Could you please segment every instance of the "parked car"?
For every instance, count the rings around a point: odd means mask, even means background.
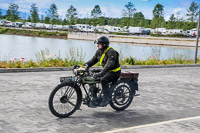
[[[186,32],[186,36],[191,37],[195,37],[197,34],[197,30],[195,29],[191,29],[193,30],[187,30]],[[200,31],[199,32],[200,34]]]
[[[143,33],[143,28],[141,27],[129,27],[128,30],[129,33],[132,34],[137,34],[138,35]]]
[[[165,28],[157,28],[153,30],[154,35],[155,34],[159,33],[164,34],[166,34],[167,29]]]
[[[63,26],[61,25],[53,25],[53,29],[58,30],[62,30],[63,28]]]
[[[44,29],[45,29],[44,23],[36,23],[35,26],[35,28]]]
[[[51,30],[52,29],[52,25],[50,24],[44,24],[44,28],[48,30]]]
[[[15,22],[7,21],[6,22],[5,26],[10,27],[15,27]]]
[[[30,22],[25,22],[23,26],[22,24],[22,27],[27,28],[31,28],[35,26],[35,24]]]
[[[75,25],[78,30],[81,31],[90,32],[94,32],[94,27],[86,24],[77,24]]]
[[[101,26],[97,25],[94,29],[94,31],[99,32],[104,32],[104,26]]]
[[[0,23],[1,26],[5,26],[6,24],[6,20],[1,20]]]
[[[25,23],[21,22],[15,22],[15,27],[19,27],[17,28],[21,27],[23,27],[21,26]]]
[[[69,28],[70,30],[69,25],[63,25],[63,30],[69,30]]]

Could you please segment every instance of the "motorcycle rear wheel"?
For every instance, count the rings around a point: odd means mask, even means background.
[[[79,110],[82,100],[82,96],[79,90],[77,89],[76,89],[72,83],[63,83],[59,85],[54,88],[49,97],[48,104],[49,104],[49,108],[52,114],[57,117],[62,118],[66,118],[73,114],[78,108]]]
[[[131,86],[132,85],[128,82],[130,81],[120,81],[120,80],[113,86],[112,97],[110,102],[110,106],[115,110],[118,111],[122,111],[129,107],[129,106],[132,102],[134,96],[136,92],[135,91]]]

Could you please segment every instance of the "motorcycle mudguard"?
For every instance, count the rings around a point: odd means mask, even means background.
[[[126,83],[130,85],[132,87],[130,88],[134,88],[133,89],[138,91],[138,84],[136,78],[135,80],[133,79],[129,80],[131,79],[122,78],[121,77],[119,81],[125,82]]]

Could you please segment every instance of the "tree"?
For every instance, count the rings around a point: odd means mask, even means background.
[[[145,18],[142,12],[136,12],[133,17],[133,26],[137,26],[142,27],[145,25]]]
[[[150,27],[151,20],[147,19],[145,19],[145,22],[144,27],[146,28],[150,28],[151,26]]]
[[[50,24],[50,20],[51,22],[50,17],[45,17],[44,22],[46,24]]]
[[[56,4],[51,4],[49,9],[48,10],[47,14],[50,19],[52,24],[56,24],[59,20],[58,10]]]
[[[91,11],[91,17],[94,18],[99,18],[100,17],[102,13],[99,5],[95,5],[94,9]]]
[[[174,14],[171,14],[170,19],[169,17],[168,25],[167,25],[169,29],[175,29],[176,27],[176,19]]]
[[[28,16],[27,22],[31,22],[31,18],[32,17]]]
[[[129,3],[124,6],[126,8],[122,10],[122,16],[127,19],[126,24],[126,26],[129,26],[130,24],[130,19],[133,18],[134,12],[135,14],[136,9],[133,3],[131,2],[127,2]]]
[[[189,30],[195,27],[192,26],[194,26],[193,23],[189,22],[184,22],[182,29],[185,31],[185,30]]]
[[[181,15],[181,11],[179,11],[176,13],[176,17],[175,20],[176,18],[175,28],[178,29],[182,29],[182,28],[184,24],[184,19]]]
[[[0,8],[0,19],[3,18],[2,13]]]
[[[35,3],[31,5],[30,16],[31,14],[31,20],[33,23],[37,23],[39,21],[38,8],[36,7],[36,3]]]
[[[91,21],[92,25],[95,25],[95,27],[98,23],[98,18],[100,17],[102,13],[99,5],[95,5],[95,6],[91,12],[91,17],[92,17]]]
[[[163,13],[164,9],[163,10],[164,6],[160,4],[158,4],[154,7],[153,14],[153,19],[151,23],[151,27],[154,28],[159,28],[164,27],[165,23],[164,16],[164,11]]]
[[[63,25],[67,25],[68,24],[66,19],[63,20]]]
[[[7,13],[7,19],[11,21],[15,22],[15,19],[16,21],[19,17],[19,15],[18,8],[19,8],[17,4],[11,3],[8,8]]]
[[[43,24],[44,22],[44,15],[41,15],[41,20],[40,20]]]
[[[105,16],[102,16],[98,18],[97,23],[97,24],[101,25],[105,25],[106,20]]]
[[[75,24],[77,19],[77,10],[76,9],[72,4],[67,11],[67,12],[66,16],[69,21],[71,25]]]
[[[185,15],[187,16],[189,21],[192,22],[196,22],[197,20],[198,13],[198,9],[199,7],[197,3],[193,1],[190,6],[189,8],[190,9],[186,11],[189,12]]]

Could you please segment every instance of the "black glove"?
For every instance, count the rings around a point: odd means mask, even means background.
[[[79,65],[74,65],[73,69],[78,68],[81,66]]]
[[[101,77],[101,74],[99,73],[94,73],[93,76],[96,80],[97,79]]]
[[[89,68],[88,64],[84,64],[83,66],[84,66],[86,70],[89,70]]]

